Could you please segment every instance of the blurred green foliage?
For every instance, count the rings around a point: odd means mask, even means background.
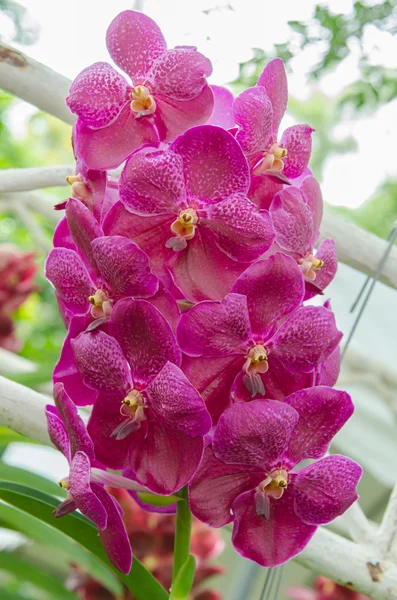
[[[12,22],[14,29],[14,33],[12,41],[24,44],[32,44],[37,40],[39,29],[37,24],[32,21],[29,13],[26,8],[19,3],[12,0],[0,0],[0,12],[4,13]]]
[[[271,54],[255,47],[251,60],[240,64],[238,79],[231,84],[237,94],[247,87],[254,86],[266,63],[277,56],[283,59],[288,69],[293,69],[293,60],[296,55],[311,48],[321,49],[320,58],[308,74],[308,83],[315,83],[328,73],[336,69],[349,54],[353,48],[359,52],[359,79],[346,87],[338,97],[329,98],[315,89],[308,101],[300,102],[290,96],[288,110],[297,122],[307,122],[316,130],[313,139],[313,152],[310,165],[315,175],[321,182],[325,160],[332,155],[353,152],[356,148],[355,140],[350,136],[341,139],[334,134],[335,127],[345,119],[363,115],[372,115],[380,106],[397,98],[397,70],[387,68],[381,64],[374,64],[366,52],[365,35],[370,27],[394,36],[397,32],[397,0],[388,0],[384,2],[355,1],[350,14],[334,12],[324,3],[313,4],[313,16],[308,22],[288,21],[291,34],[286,42],[275,45]],[[358,209],[332,208],[337,212],[383,238],[387,237],[397,217],[397,181],[390,180],[383,183],[371,199]]]
[[[16,311],[17,335],[24,343],[21,354],[39,365],[36,373],[14,378],[24,383],[34,386],[51,379],[52,368],[57,361],[65,333],[52,288],[44,277],[43,270],[45,257],[31,233],[10,206],[10,211],[0,213],[0,243],[13,243],[23,250],[36,250],[39,267],[36,279],[39,291],[31,295],[27,301]],[[30,167],[73,162],[73,157],[70,141],[71,128],[53,117],[29,108],[23,113],[23,103],[0,90],[0,168]],[[40,227],[50,248],[55,222],[50,222],[41,214],[31,211],[31,216]],[[51,198],[54,203],[65,197],[65,189],[50,189],[36,193],[44,198]]]

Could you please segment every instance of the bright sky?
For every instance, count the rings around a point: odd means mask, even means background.
[[[251,48],[258,47],[269,51],[275,43],[283,43],[289,34],[287,20],[306,20],[310,18],[316,3],[309,1],[283,0],[282,4],[264,0],[136,0],[113,0],[109,2],[94,0],[18,0],[29,10],[32,17],[40,26],[39,41],[33,46],[22,49],[38,60],[71,78],[88,65],[99,60],[108,60],[105,42],[105,33],[108,25],[118,12],[134,7],[142,9],[160,24],[170,48],[176,45],[194,45],[212,60],[214,71],[210,81],[221,85],[234,79],[238,72],[238,63],[251,58]],[[380,109],[376,115],[343,123],[336,132],[338,136],[353,135],[357,142],[358,152],[328,158],[322,184],[325,200],[332,204],[357,207],[370,197],[387,176],[397,176],[397,166],[392,138],[392,125],[397,116],[397,101]],[[289,84],[291,94],[304,101],[313,90],[308,86],[306,77],[311,66],[316,63],[321,49],[312,49],[303,52],[293,60]],[[378,32],[375,27],[369,27],[365,37],[365,46],[371,57],[379,63],[392,67],[397,53],[397,40],[386,34]],[[358,77],[357,54],[353,46],[350,57],[333,73],[325,77],[319,88],[330,96],[336,94]],[[335,11],[349,13],[353,0],[328,0],[328,5]],[[4,33],[3,38],[7,40],[7,27],[11,29],[5,18],[0,16],[0,30]],[[286,125],[292,124],[287,116]]]

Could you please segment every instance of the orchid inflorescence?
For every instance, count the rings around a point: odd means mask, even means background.
[[[320,188],[308,167],[312,129],[307,125],[290,126],[279,139],[278,130],[287,105],[287,80],[282,60],[270,60],[255,86],[235,97],[227,90],[207,83],[212,63],[193,47],[181,46],[169,51],[159,27],[145,14],[127,10],[115,18],[107,31],[107,46],[114,63],[130,77],[130,82],[108,63],[96,63],[80,73],[71,86],[67,104],[78,117],[73,133],[77,175],[69,177],[71,197],[58,207],[66,211],[54,234],[54,247],[46,262],[46,275],[55,288],[61,314],[68,331],[54,377],[56,406],[47,409],[50,438],[69,460],[70,474],[60,482],[68,491],[68,499],[56,510],[56,517],[78,509],[96,524],[109,558],[124,573],[131,568],[131,550],[118,503],[105,486],[124,487],[140,502],[140,492],[172,496],[188,485],[192,515],[214,528],[233,523],[233,545],[242,555],[270,568],[288,561],[303,549],[319,525],[332,521],[357,499],[356,487],[363,470],[348,457],[327,454],[331,441],[354,411],[349,394],[333,389],[339,373],[341,336],[328,300],[319,306],[306,301],[320,295],[334,277],[337,265],[334,241],[325,239],[316,250],[323,207]],[[86,427],[75,406],[93,405]],[[108,171],[123,165],[119,181]]]

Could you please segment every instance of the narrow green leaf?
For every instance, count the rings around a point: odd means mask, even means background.
[[[110,564],[97,533],[97,529],[91,522],[78,512],[74,512],[62,518],[55,519],[52,513],[53,509],[59,504],[55,498],[31,488],[14,483],[0,481],[0,499],[21,509],[46,523],[56,530],[60,531],[79,543],[105,562]],[[128,576],[122,574],[112,567],[122,581],[138,600],[168,600],[168,595],[163,588],[146,568],[134,557],[132,568]]]
[[[6,446],[10,443],[15,442],[35,444],[40,444],[40,442],[33,440],[22,435],[12,430],[5,426],[0,425],[0,447]]]
[[[64,498],[66,495],[66,491],[55,483],[35,473],[30,472],[24,469],[10,465],[0,461],[0,481],[7,481],[29,486],[51,495]]]
[[[141,500],[145,503],[154,506],[169,506],[182,499],[175,495],[166,496],[162,496],[150,493],[142,492],[138,493],[138,495]]]
[[[64,534],[29,514],[11,506],[0,503],[0,521],[7,524],[13,529],[29,537],[38,542],[54,548],[61,552],[67,562],[79,564],[85,571],[101,583],[115,595],[121,595],[122,589],[118,581],[101,560]]]
[[[185,600],[188,596],[192,587],[195,573],[196,565],[195,559],[193,555],[189,555],[186,561],[182,566],[179,571],[177,576],[172,586],[171,591],[170,600]]]
[[[0,552],[0,571],[5,571],[13,575],[20,582],[28,582],[46,592],[49,600],[57,599],[58,600],[77,600],[77,595],[65,588],[62,581],[40,567],[36,564],[33,564],[14,553],[6,552]]]

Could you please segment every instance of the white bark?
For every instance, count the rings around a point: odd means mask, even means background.
[[[45,444],[50,444],[47,428],[44,409],[46,404],[53,404],[52,399],[36,392],[31,389],[0,376],[0,424],[8,427],[21,434],[36,440]]]
[[[0,373],[4,375],[28,374],[36,371],[37,367],[34,363],[12,352],[7,351],[3,348],[0,348]]]
[[[397,481],[391,493],[387,507],[375,541],[378,548],[384,558],[396,561],[397,559]]]
[[[321,226],[321,239],[333,238],[336,244],[338,260],[370,276],[374,276],[382,256],[387,246],[387,242],[379,237],[340,217],[326,212],[324,215]],[[397,288],[397,248],[395,245],[392,249],[379,280],[391,287]]]
[[[70,124],[74,123],[76,118],[67,107],[65,101],[70,85],[70,80],[12,47],[0,41],[0,87],[42,110]]]
[[[17,205],[25,205],[34,211],[41,214],[54,223],[58,223],[64,212],[54,210],[54,205],[60,201],[58,197],[52,194],[42,192],[38,193],[26,191],[27,192],[12,192],[0,194],[0,206],[2,210],[7,211],[11,210]],[[68,196],[67,191],[65,191],[65,198]]]
[[[42,167],[7,169],[0,171],[0,193],[25,191],[32,190],[37,190],[42,188],[68,186],[66,177],[75,173],[75,165],[71,164],[61,165]]]

